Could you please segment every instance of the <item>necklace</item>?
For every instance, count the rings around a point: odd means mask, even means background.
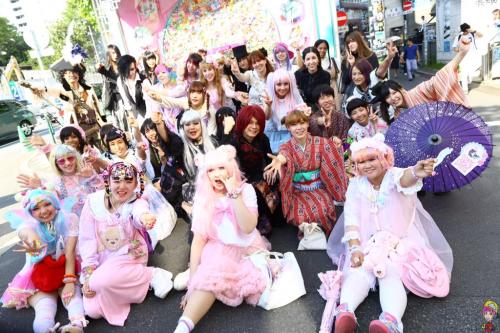
[[[382,193],[380,191],[381,184],[377,185],[373,185],[370,183],[371,190],[367,195],[367,199],[369,200],[370,204],[370,213],[375,214],[377,214],[380,207],[382,207],[385,203],[385,195]]]
[[[116,207],[115,206],[113,203],[113,199],[111,198],[110,197],[109,201],[113,210],[113,214],[118,218],[120,218],[120,211],[124,204],[125,203],[120,204],[120,206]]]

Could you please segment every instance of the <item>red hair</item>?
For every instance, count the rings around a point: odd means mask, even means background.
[[[236,119],[235,129],[235,133],[238,137],[243,135],[244,131],[249,124],[252,118],[256,119],[259,125],[259,135],[263,134],[265,126],[265,114],[263,110],[260,106],[256,105],[249,105],[241,108]]]

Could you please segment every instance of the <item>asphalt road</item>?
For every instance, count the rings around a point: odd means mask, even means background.
[[[500,162],[494,158],[483,175],[471,185],[443,196],[428,194],[421,198],[424,206],[435,219],[453,249],[455,261],[450,294],[444,299],[423,299],[412,295],[408,295],[408,304],[403,321],[406,332],[482,332],[481,326],[484,322],[481,312],[484,301],[490,298],[500,303],[499,279],[500,275],[500,225],[497,220],[500,215],[500,194],[498,190],[500,175]],[[270,239],[274,250],[282,252],[293,251],[297,258],[303,274],[307,291],[306,295],[285,307],[270,311],[245,305],[235,308],[216,303],[205,318],[197,325],[195,332],[318,332],[323,309],[325,303],[317,292],[320,284],[317,273],[335,268],[324,251],[312,251],[304,252],[293,250],[297,247],[296,231],[290,226],[275,229]],[[184,293],[173,291],[164,300],[156,299],[151,291],[143,304],[133,306],[124,328],[110,326],[103,320],[92,320],[86,332],[172,332],[181,313],[178,305]],[[184,270],[188,260],[187,225],[180,219],[171,236],[158,247],[150,260],[150,264],[163,267],[175,273]],[[491,124],[495,143],[500,135],[500,104],[496,96],[500,90],[484,89],[473,89],[469,95],[475,111],[482,115]],[[34,313],[32,309],[15,310],[1,308],[0,313],[0,332],[30,332]],[[0,291],[5,290],[7,284],[24,263],[24,256],[8,251],[0,257]],[[373,292],[357,311],[359,326],[358,332],[366,332],[370,321],[377,318],[381,310],[377,292]],[[67,315],[61,305],[56,319],[62,323],[67,323]],[[417,84],[422,79],[418,76],[411,86]],[[403,76],[401,83],[410,86]],[[497,146],[494,154],[499,155]],[[500,326],[497,318],[495,324]]]

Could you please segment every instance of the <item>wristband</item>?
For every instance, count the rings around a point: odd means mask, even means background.
[[[343,243],[353,240],[359,240],[360,237],[359,232],[355,231],[349,231],[345,233],[345,234],[341,240],[342,244]]]
[[[414,179],[418,181],[418,180],[422,178],[420,177],[418,177],[415,172],[415,166],[414,166],[410,168],[411,172],[412,175]]]
[[[350,247],[349,248],[349,252],[351,255],[355,252],[362,252],[362,249],[360,245],[354,245]]]
[[[64,277],[62,281],[64,284],[75,283],[77,282],[77,278],[75,277]]]
[[[231,199],[235,199],[239,198],[240,194],[242,193],[242,189],[237,189],[226,193],[226,197]]]

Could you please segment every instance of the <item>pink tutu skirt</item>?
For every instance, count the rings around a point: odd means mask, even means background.
[[[31,279],[33,269],[33,265],[20,271],[9,284],[1,299],[2,307],[11,308],[15,307],[16,309],[27,308],[28,306],[28,298],[37,292],[37,291]]]
[[[195,274],[191,279],[189,283],[189,292],[196,290],[200,290],[212,292],[218,300],[229,306],[238,306],[244,301],[252,305],[256,305],[266,287],[267,281],[261,270],[254,265],[246,256],[258,250],[266,249],[267,245],[262,238],[258,237],[256,244],[247,248],[222,244],[218,241],[210,240],[205,244],[199,265]]]

